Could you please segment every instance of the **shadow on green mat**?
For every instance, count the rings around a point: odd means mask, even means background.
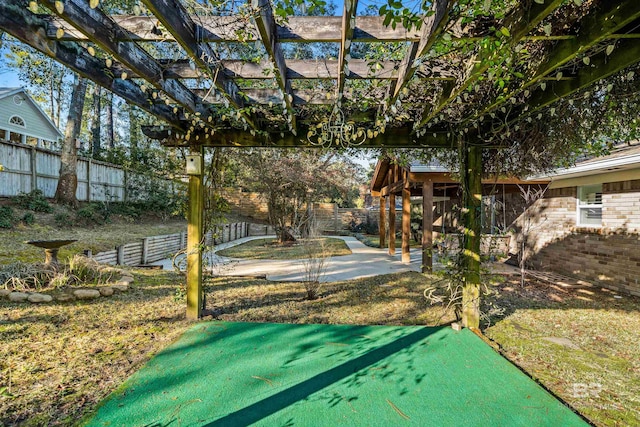
[[[105,401],[89,424],[97,426],[111,425],[146,426],[199,426],[284,425],[309,426],[346,424],[352,426],[396,425],[400,422],[418,425],[585,425],[582,420],[469,331],[456,332],[449,328],[368,326],[265,324],[210,322],[195,325],[177,342],[160,353]]]

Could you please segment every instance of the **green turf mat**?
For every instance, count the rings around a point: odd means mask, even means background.
[[[305,325],[209,322],[198,324],[185,333],[179,341],[165,349],[129,379],[125,385],[105,401],[88,425],[95,426],[237,426],[253,424],[267,426],[379,426],[406,425],[435,426],[568,426],[587,425],[581,419],[468,330],[457,332],[449,328],[329,325]]]

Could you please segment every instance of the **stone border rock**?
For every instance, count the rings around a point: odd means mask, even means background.
[[[91,288],[71,288],[62,293],[52,295],[38,292],[24,292],[6,289],[0,289],[0,299],[5,298],[12,302],[27,302],[35,304],[54,302],[65,302],[79,300],[90,300],[102,297],[109,297],[115,294],[128,291],[134,280],[132,273],[120,271],[120,277],[117,281],[108,283],[102,286]]]

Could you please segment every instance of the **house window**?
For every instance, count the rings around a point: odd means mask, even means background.
[[[583,226],[600,226],[602,223],[602,184],[595,184],[593,185],[582,186],[578,187],[578,205],[577,224]]]
[[[9,123],[15,125],[23,127],[26,127],[25,122],[21,117],[17,116],[13,116],[9,119]]]

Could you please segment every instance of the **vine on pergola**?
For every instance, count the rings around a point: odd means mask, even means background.
[[[393,0],[379,6],[379,16],[371,16],[371,8],[359,11],[356,1],[347,1],[342,16],[319,16],[328,6],[321,0],[250,1],[246,3],[188,0],[97,1],[75,0],[11,0],[0,5],[0,28],[167,122],[164,128],[147,129],[147,133],[174,145],[307,145],[306,132],[324,119],[338,106],[348,120],[367,128],[370,137],[364,145],[415,147],[453,146],[462,135],[475,144],[527,153],[542,143],[551,145],[549,132],[561,130],[567,111],[571,111],[571,123],[593,117],[598,124],[611,115],[601,113],[602,108],[612,108],[616,98],[633,96],[634,68],[638,55],[636,43],[640,6],[635,1],[575,0],[434,0],[409,5]],[[619,107],[628,113],[607,123],[612,136],[628,133],[624,126],[632,127],[633,109]],[[567,124],[575,138],[594,137],[588,132],[578,132]],[[602,78],[608,79],[596,89],[594,85]]]

